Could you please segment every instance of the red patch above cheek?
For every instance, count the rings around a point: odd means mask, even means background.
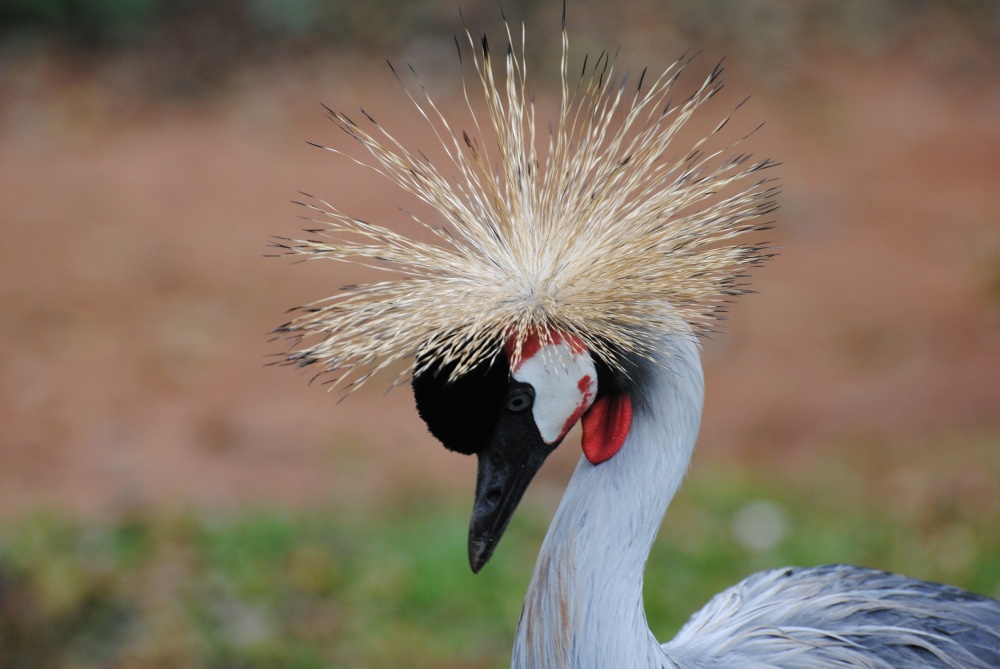
[[[542,342],[537,335],[531,334],[526,337],[521,345],[520,356],[518,364],[512,371],[516,371],[525,361],[534,357],[540,350],[542,346]],[[508,361],[512,361],[515,355],[517,342],[515,337],[509,337],[505,343],[504,349],[507,356]]]
[[[627,436],[631,425],[632,413],[631,401],[626,393],[606,395],[597,400],[583,416],[582,421],[583,432],[582,447],[586,457],[593,464],[599,464],[613,457],[621,448]]]
[[[573,335],[556,331],[549,332],[545,341],[536,333],[527,334],[521,343],[521,347],[518,368],[526,360],[530,359],[537,355],[544,345],[556,346],[563,343],[567,344],[573,354],[578,355],[585,353],[587,349],[582,340]],[[509,335],[504,346],[508,361],[514,360],[517,344],[517,338]]]

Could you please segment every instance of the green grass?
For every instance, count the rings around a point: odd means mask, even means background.
[[[139,517],[107,524],[72,521],[63,516],[38,514],[0,527],[0,669],[72,667],[250,669],[279,668],[507,667],[514,627],[548,515],[529,505],[519,511],[492,563],[477,577],[469,572],[465,550],[468,501],[416,500],[391,510],[357,512],[338,507],[299,514],[253,511],[224,516]],[[851,562],[902,571],[919,577],[952,582],[997,597],[1000,593],[1000,520],[995,491],[969,493],[993,502],[941,504],[937,493],[898,506],[880,501],[879,486],[850,478],[849,471],[827,468],[810,475],[758,476],[739,468],[699,465],[672,509],[649,563],[646,588],[650,625],[661,638],[668,638],[689,614],[715,593],[755,570],[779,565]],[[735,524],[759,522],[761,517],[784,526],[771,545],[748,548],[739,542]],[[996,452],[995,443],[984,446],[984,459]]]

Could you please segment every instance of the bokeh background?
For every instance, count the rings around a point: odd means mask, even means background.
[[[463,30],[456,3],[325,0],[0,0],[0,667],[506,667],[520,603],[546,525],[579,454],[571,437],[545,466],[487,570],[473,578],[465,562],[465,532],[475,464],[433,443],[416,416],[409,391],[376,380],[343,401],[293,370],[265,365],[284,345],[268,340],[287,308],[325,296],[356,277],[348,267],[266,258],[270,235],[294,235],[302,225],[298,191],[314,194],[361,218],[402,224],[409,201],[376,176],[305,141],[350,149],[348,140],[325,120],[320,102],[351,114],[362,106],[411,146],[432,147],[431,138],[383,61],[412,64],[443,109],[459,107],[461,71],[452,37]],[[651,558],[646,590],[651,626],[664,639],[710,595],[758,568],[849,561],[948,582],[1000,597],[1000,9],[992,0],[706,0],[604,2],[578,0],[567,7],[573,61],[621,46],[620,67],[662,69],[688,49],[704,49],[685,77],[692,84],[725,56],[727,90],[704,112],[710,125],[752,93],[734,121],[734,134],[767,123],[749,140],[754,153],[779,159],[784,191],[771,238],[782,254],[753,277],[757,292],[736,304],[722,333],[704,342],[708,392],[699,450]],[[526,4],[530,85],[543,109],[557,100],[560,2]],[[462,2],[465,25],[505,42],[499,2]],[[521,3],[507,3],[506,16],[521,22]]]

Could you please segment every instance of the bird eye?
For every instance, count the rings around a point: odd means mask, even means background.
[[[510,411],[517,413],[525,411],[532,405],[533,397],[529,392],[523,391],[509,397],[506,403],[506,408]]]

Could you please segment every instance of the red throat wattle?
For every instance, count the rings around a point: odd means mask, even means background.
[[[605,395],[597,399],[582,418],[582,447],[585,455],[592,464],[599,464],[608,460],[620,450],[628,434],[631,423],[632,413],[631,401],[628,395],[623,393]]]

